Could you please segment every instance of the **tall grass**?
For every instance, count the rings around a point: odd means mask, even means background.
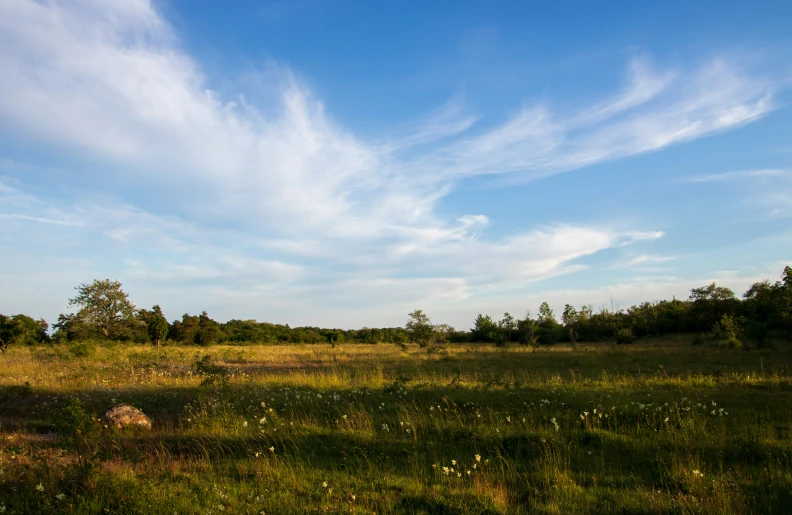
[[[86,353],[67,348],[13,348],[0,359],[0,513],[19,513],[786,513],[792,501],[792,406],[789,349],[746,351],[668,342],[650,345],[582,345],[539,348],[460,345],[432,352],[388,346],[216,347],[207,350],[183,347],[97,347]],[[116,403],[127,402],[145,411],[155,421],[152,431],[90,431],[92,457],[80,457],[58,422],[75,398],[95,418]],[[208,367],[194,366],[208,352]]]

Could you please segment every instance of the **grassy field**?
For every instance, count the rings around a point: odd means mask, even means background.
[[[12,348],[0,358],[0,512],[5,513],[560,513],[789,513],[792,508],[792,352],[784,345],[760,352],[689,345],[690,340],[621,346],[605,344],[537,348],[460,345],[432,351],[388,345],[194,348],[188,347],[66,347]],[[119,402],[131,403],[154,420],[152,431],[113,431],[102,428],[95,418]],[[80,404],[92,417],[78,434],[68,422],[81,419]],[[193,364],[207,352],[213,360],[198,370]]]

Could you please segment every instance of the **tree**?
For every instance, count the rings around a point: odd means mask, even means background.
[[[540,325],[549,329],[554,329],[557,327],[558,323],[552,310],[547,302],[543,302],[539,308],[538,317],[538,321]]]
[[[695,324],[695,329],[701,331],[709,331],[715,323],[719,321],[724,314],[732,314],[738,302],[733,291],[729,288],[717,286],[715,282],[699,288],[695,288],[691,290],[690,300],[692,303],[691,316]]]
[[[161,316],[156,316],[151,318],[147,324],[148,332],[149,336],[154,344],[158,347],[160,346],[160,341],[164,339],[167,336],[169,328],[169,324],[165,318]]]
[[[220,331],[217,323],[209,317],[206,311],[203,311],[198,318],[198,326],[195,335],[195,343],[203,346],[207,346],[215,343],[218,339]]]
[[[145,324],[149,339],[154,344],[159,347],[161,341],[167,337],[170,327],[159,305],[154,305],[151,310],[141,309],[138,314],[141,321]]]
[[[519,342],[522,344],[532,346],[539,342],[536,333],[538,326],[538,322],[530,317],[530,312],[526,312],[526,315],[524,319],[517,322],[517,328],[519,336]]]
[[[122,289],[119,281],[95,280],[90,284],[82,284],[75,288],[78,292],[76,296],[69,300],[69,307],[76,306],[80,308],[76,315],[78,321],[91,327],[95,327],[105,338],[116,339],[127,334],[134,321],[135,308],[128,296]]]
[[[2,314],[0,314],[0,350],[4,353],[10,345],[15,344],[20,332],[18,324],[10,317]]]
[[[776,283],[779,290],[778,301],[778,305],[779,317],[785,332],[786,338],[788,340],[792,339],[792,267],[786,266],[783,271],[782,280]]]
[[[576,327],[578,319],[578,311],[572,306],[566,303],[562,316],[562,322],[565,327],[568,331],[570,342],[574,345],[577,340],[577,334]]]
[[[19,314],[10,317],[5,315],[0,314],[0,351],[5,352],[10,345],[15,344],[24,344],[31,345],[43,342],[49,342],[50,340],[47,334],[48,324],[42,319],[37,321],[27,315]]]
[[[644,302],[637,306],[632,306],[628,311],[628,315],[632,317],[634,325],[640,329],[644,336],[648,339],[654,330],[657,329],[657,320],[659,316],[659,310],[656,305],[649,302]]]
[[[411,341],[415,342],[422,348],[434,341],[435,330],[428,316],[421,310],[416,310],[408,315],[409,319],[404,328],[408,331]]]
[[[559,323],[556,319],[552,310],[547,302],[544,302],[539,306],[537,336],[539,341],[544,344],[551,344],[555,341],[559,327]]]
[[[449,341],[453,336],[456,332],[455,328],[447,324],[439,324],[434,326],[434,336],[435,340],[439,343],[445,343]]]
[[[491,317],[487,315],[479,314],[474,322],[474,326],[471,330],[471,337],[474,341],[487,342],[491,342],[495,341],[498,331],[498,327]]]
[[[517,324],[514,318],[508,313],[504,313],[503,319],[498,324],[498,332],[496,338],[496,342],[498,345],[502,345],[511,341],[512,335],[517,331]]]

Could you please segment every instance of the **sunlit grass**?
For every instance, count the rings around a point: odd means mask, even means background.
[[[0,508],[9,513],[61,512],[82,513],[315,513],[667,513],[785,512],[792,500],[792,404],[789,368],[792,356],[786,347],[751,352],[669,342],[646,345],[617,346],[608,344],[544,347],[451,346],[433,351],[387,345],[219,347],[101,347],[81,358],[65,347],[13,348],[0,359]],[[152,432],[100,432],[96,464],[90,475],[75,476],[71,467],[76,457],[56,431],[55,418],[68,397],[77,397],[97,416],[120,401],[131,403],[154,418]],[[227,387],[203,387],[192,363],[208,352],[228,375]]]

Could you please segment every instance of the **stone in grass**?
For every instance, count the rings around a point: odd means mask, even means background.
[[[134,427],[147,429],[151,429],[152,423],[149,417],[137,408],[127,404],[118,404],[106,412],[100,422],[106,427],[114,427],[120,429],[127,427]]]

